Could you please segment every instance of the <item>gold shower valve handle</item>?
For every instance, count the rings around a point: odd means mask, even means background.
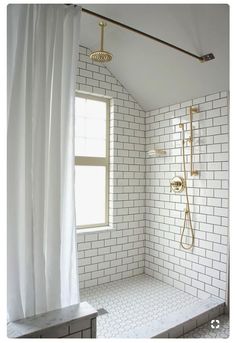
[[[185,180],[182,178],[184,177],[176,176],[170,181],[170,189],[171,193],[172,191],[176,193],[182,193],[185,188]]]

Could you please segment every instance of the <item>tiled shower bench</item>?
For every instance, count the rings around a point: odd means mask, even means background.
[[[84,338],[96,338],[96,320],[98,313],[93,307],[86,302],[81,303],[35,316],[30,317],[13,322],[8,323],[7,332],[9,338]]]

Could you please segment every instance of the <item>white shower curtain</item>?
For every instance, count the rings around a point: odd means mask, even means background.
[[[74,108],[75,80],[79,41],[80,8],[74,6],[37,4],[36,5],[8,5],[8,150],[8,270],[8,320],[12,321],[79,302],[78,285],[76,269],[75,228],[74,183]]]

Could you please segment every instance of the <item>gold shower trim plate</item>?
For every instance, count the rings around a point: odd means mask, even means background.
[[[170,189],[171,193],[172,191],[176,193],[180,193],[184,191],[185,187],[185,181],[183,177],[179,176],[175,176],[170,182]]]

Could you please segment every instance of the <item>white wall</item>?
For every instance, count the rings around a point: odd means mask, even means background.
[[[201,298],[207,298],[210,294],[225,299],[228,245],[228,157],[228,100],[226,91],[217,93],[159,109],[146,113],[146,150],[154,146],[166,149],[167,153],[166,157],[156,158],[147,158],[146,163],[146,227],[145,272],[167,283]],[[185,203],[185,192],[178,194],[170,193],[169,182],[176,175],[183,176],[182,151],[182,130],[178,127],[180,122],[189,122],[188,108],[191,104],[199,106],[199,113],[193,114],[194,156],[194,168],[199,171],[199,176],[194,177],[188,176],[188,183],[193,225],[195,232],[195,246],[192,251],[183,250],[180,246],[180,234],[183,223]],[[190,147],[186,146],[187,162],[191,161],[189,157]],[[187,124],[186,138],[190,136],[189,124]],[[189,162],[186,168],[189,172]]]

